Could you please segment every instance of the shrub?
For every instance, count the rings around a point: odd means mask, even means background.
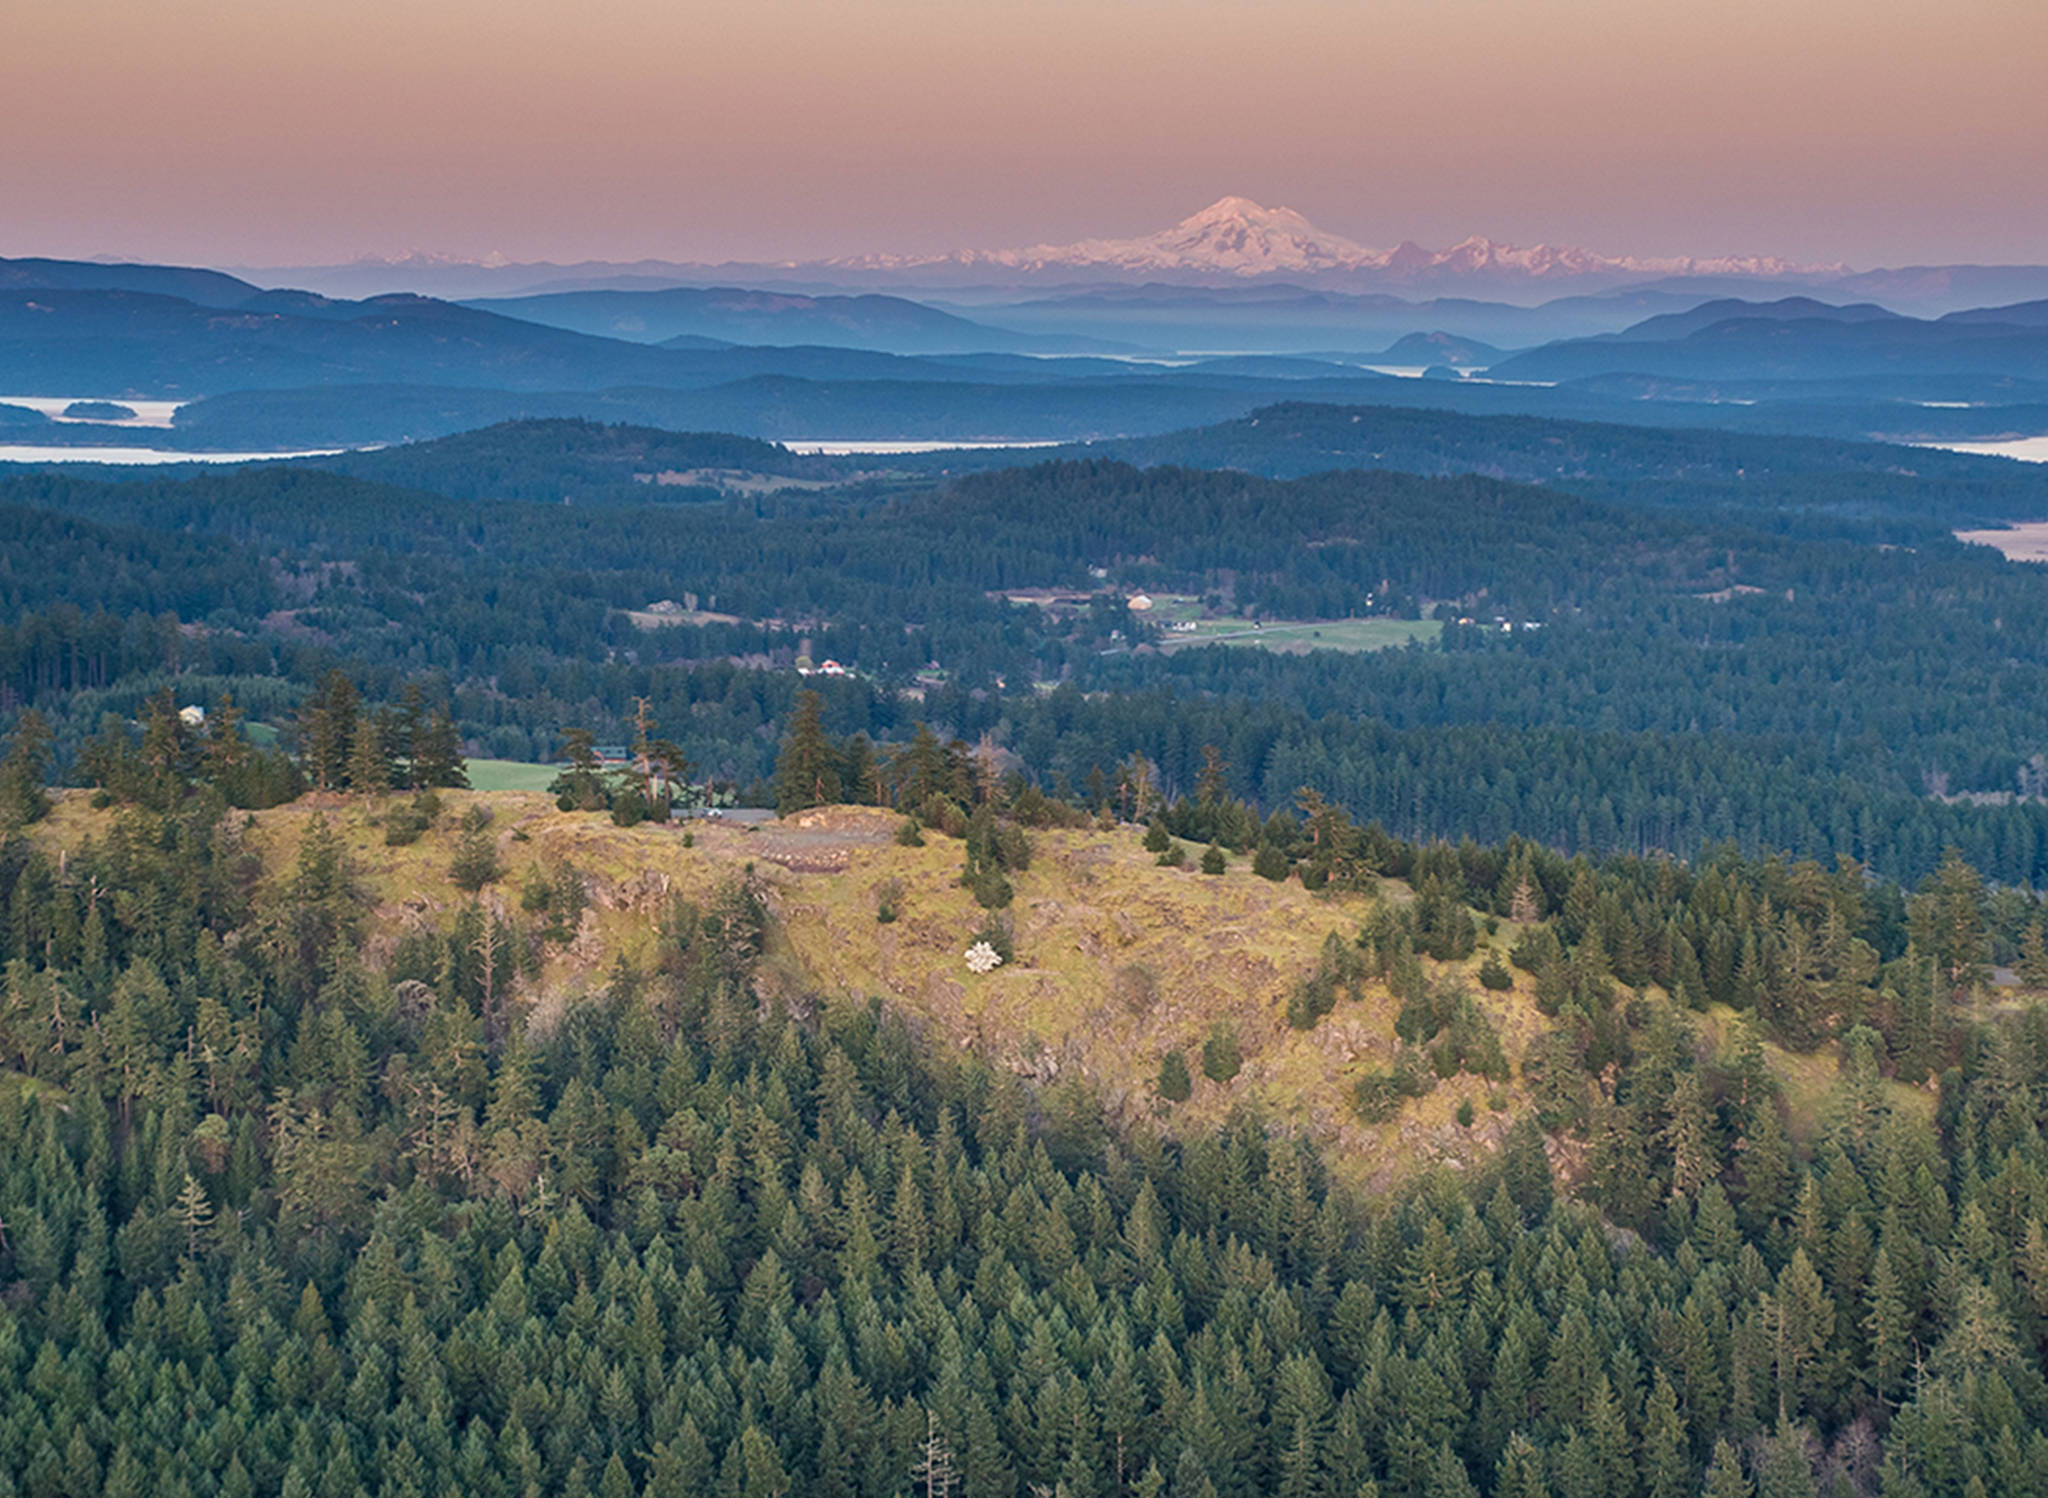
[[[1253,872],[1260,877],[1276,882],[1284,881],[1291,871],[1292,865],[1285,852],[1272,842],[1261,842],[1253,860]]]
[[[1423,1096],[1435,1089],[1436,1079],[1420,1052],[1404,1047],[1397,1056],[1392,1071],[1383,1073],[1373,1072],[1361,1077],[1354,1091],[1353,1104],[1360,1117],[1368,1123],[1383,1122],[1397,1113],[1404,1099]]]
[[[918,822],[915,818],[906,818],[898,828],[895,839],[898,845],[909,847],[922,847],[926,845]]]
[[[892,878],[883,882],[877,889],[876,919],[880,925],[894,923],[898,918],[905,889],[901,880]]]
[[[1298,1030],[1312,1030],[1321,1018],[1333,1009],[1338,985],[1327,973],[1319,972],[1296,984],[1287,1006],[1286,1014],[1289,1025]]]
[[[1141,1015],[1149,1011],[1156,1005],[1159,995],[1159,984],[1157,974],[1145,964],[1132,963],[1122,966],[1115,975],[1112,986],[1113,993],[1123,1008],[1133,1015]]]
[[[967,814],[949,798],[934,794],[915,810],[916,820],[925,827],[936,829],[947,836],[957,838],[966,836],[969,822]]]
[[[385,843],[391,846],[407,846],[417,841],[436,821],[441,811],[440,799],[431,791],[423,789],[414,795],[405,806],[393,809],[387,816],[385,822]]]
[[[1192,1084],[1184,1056],[1179,1050],[1168,1051],[1161,1060],[1156,1087],[1159,1096],[1171,1102],[1185,1101],[1191,1094]]]
[[[1475,1117],[1475,1110],[1472,1100],[1468,1097],[1461,1102],[1456,1112],[1456,1121],[1462,1127],[1468,1128],[1473,1124]]]
[[[969,875],[966,881],[979,904],[988,910],[998,910],[1008,906],[1015,895],[1012,886],[999,867],[988,866]]]
[[[621,789],[613,796],[610,811],[611,818],[615,825],[621,827],[632,827],[647,819],[650,813],[647,801],[638,787],[629,785]]]
[[[1175,840],[1169,839],[1165,848],[1159,851],[1155,862],[1159,867],[1181,868],[1187,860],[1187,851],[1184,845]]]
[[[1201,861],[1202,874],[1214,876],[1223,875],[1226,871],[1228,864],[1226,855],[1220,844],[1212,842],[1204,851]]]
[[[1555,934],[1547,923],[1539,923],[1526,928],[1511,947],[1509,955],[1514,966],[1532,973],[1540,972],[1545,964],[1554,958],[1562,960],[1563,950]]]
[[[1492,991],[1503,991],[1511,989],[1514,984],[1513,975],[1501,958],[1497,949],[1490,949],[1478,975],[1481,986]]]
[[[1013,925],[1009,919],[992,911],[982,922],[973,935],[973,943],[978,944],[987,944],[1004,964],[1015,961]]]
[[[1321,1017],[1333,1009],[1340,994],[1347,992],[1354,1002],[1363,997],[1363,982],[1368,970],[1363,955],[1334,931],[1325,937],[1315,972],[1295,986],[1287,1007],[1287,1018],[1292,1027],[1303,1030],[1313,1029]]]
[[[1498,1034],[1491,1021],[1468,994],[1459,988],[1444,993],[1443,998],[1449,1005],[1442,1036],[1433,1048],[1433,1060],[1439,1075],[1447,1077],[1460,1071],[1498,1081],[1507,1080],[1509,1069]]]
[[[1202,1069],[1205,1076],[1218,1083],[1228,1082],[1240,1072],[1242,1061],[1240,1046],[1234,1029],[1227,1021],[1218,1021],[1212,1027],[1202,1049]]]
[[[998,823],[989,808],[984,806],[964,825],[965,861],[960,883],[971,889],[980,905],[992,910],[1008,906],[1014,894],[1005,872],[1028,869],[1031,852],[1028,838],[1014,824]]]
[[[1171,837],[1168,829],[1163,821],[1154,819],[1149,825],[1142,843],[1146,851],[1157,855],[1166,852],[1171,842]]]

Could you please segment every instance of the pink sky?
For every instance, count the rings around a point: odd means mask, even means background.
[[[2048,9],[2037,0],[1017,0],[357,0],[31,0],[11,12],[0,57],[0,254],[111,254],[223,264],[304,263],[419,250],[516,258],[800,258],[878,250],[926,251],[1150,232],[1228,192],[1288,205],[1359,242],[1445,244],[1471,233],[1637,254],[1756,252],[1867,265],[1933,261],[2047,261]]]

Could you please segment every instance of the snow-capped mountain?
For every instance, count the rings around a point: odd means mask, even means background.
[[[1351,269],[1374,262],[1377,253],[1340,236],[1319,229],[1300,213],[1286,208],[1268,209],[1246,198],[1228,196],[1161,232],[1134,239],[1091,239],[1067,246],[1043,245],[981,257],[991,262],[1032,270],[1064,266],[1102,266],[1135,271],[1176,270],[1252,276]]]
[[[1391,249],[1374,249],[1321,229],[1293,209],[1267,208],[1245,197],[1228,196],[1161,232],[1130,239],[1089,239],[1070,244],[918,257],[866,256],[830,261],[835,269],[875,272],[978,268],[1037,276],[1050,272],[1166,274],[1239,279],[1263,277],[1365,277],[1377,282],[1407,284],[1466,279],[1549,281],[1687,276],[1780,277],[1842,274],[1843,266],[1802,266],[1776,257],[1650,258],[1605,256],[1581,249],[1546,245],[1518,247],[1475,236],[1436,251],[1406,241]]]
[[[1684,279],[1709,295],[1741,295],[1775,286],[1821,287],[1850,274],[1842,265],[1813,266],[1767,256],[1649,258],[1605,255],[1564,245],[1515,246],[1476,236],[1439,250],[1404,241],[1391,248],[1373,248],[1318,227],[1295,209],[1265,207],[1247,198],[1229,195],[1163,231],[1132,238],[1090,238],[1073,243],[934,254],[872,254],[808,261],[693,263],[665,262],[508,263],[497,254],[480,261],[416,252],[393,258],[368,257],[346,265],[238,270],[259,284],[290,285],[346,298],[409,289],[446,297],[502,296],[527,291],[638,289],[680,285],[792,286],[810,290],[880,290],[911,294],[973,288],[1156,283],[1253,291],[1291,286],[1329,292],[1491,298],[1517,300],[1603,292],[1664,279]],[[1981,304],[1959,296],[1935,297],[1934,311]]]

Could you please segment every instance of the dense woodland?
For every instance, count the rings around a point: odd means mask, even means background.
[[[153,1490],[165,1495],[893,1494],[1363,1498],[2048,1494],[2048,1011],[2041,888],[2048,885],[2048,626],[2039,571],[1951,541],[1949,525],[2028,510],[2027,481],[1931,459],[1929,475],[1875,472],[1865,449],[1814,443],[1761,488],[1707,470],[1693,505],[1671,472],[1712,458],[1690,434],[1632,477],[1627,452],[1579,451],[1582,496],[1487,478],[1338,473],[1287,480],[1095,460],[743,497],[680,486],[636,504],[590,431],[513,428],[494,480],[447,496],[292,468],[122,482],[26,473],[0,482],[0,1066],[0,1483],[37,1498]],[[530,1035],[508,978],[566,935],[586,893],[571,870],[495,908],[465,900],[367,962],[370,906],[337,841],[316,824],[294,866],[266,871],[245,847],[241,813],[318,789],[390,798],[390,840],[422,836],[469,754],[569,762],[561,805],[656,816],[693,776],[785,810],[841,799],[898,806],[908,837],[959,838],[964,883],[998,909],[1039,825],[1143,821],[1159,860],[1363,892],[1405,881],[1299,980],[1286,1017],[1304,1030],[1375,983],[1399,1000],[1397,1064],[1361,1079],[1352,1106],[1375,1122],[1462,1070],[1522,1100],[1493,1165],[1364,1200],[1340,1188],[1315,1148],[1246,1113],[1218,1133],[1176,1127],[1175,1100],[1237,1068],[1233,1037],[1160,1059],[1157,1113],[1113,1124],[1077,1076],[1044,1090],[920,1039],[862,994],[761,1004],[751,982],[771,921],[745,881],[664,916],[655,963],[614,968],[603,998]],[[1250,617],[1439,616],[1441,643],[1369,655],[1176,649],[1122,601],[1135,590],[1186,592]],[[1545,1028],[1515,1070],[1461,975],[1497,923],[1514,922],[1477,981],[1529,989]],[[38,839],[48,780],[95,787],[109,830],[59,860]],[[1763,1043],[1838,1065],[1821,1103],[1783,1093]],[[469,892],[500,878],[480,822],[463,826],[450,882]],[[622,612],[665,597],[734,618],[641,631]],[[676,439],[675,462],[766,463],[747,443]],[[1097,595],[1063,612],[1005,602],[1026,587]],[[798,653],[846,661],[856,677],[799,678]],[[422,452],[390,473],[423,484],[455,461]],[[597,740],[631,743],[636,770],[601,770]]]
[[[1892,876],[1917,880],[1951,843],[1999,881],[2048,879],[2043,597],[2036,570],[1952,541],[1957,475],[1870,475],[1867,448],[1807,443],[1800,462],[1844,454],[1835,485],[1890,485],[1886,515],[1862,524],[1835,507],[1689,510],[1650,495],[1632,508],[1494,481],[1353,473],[1279,482],[1235,474],[1069,462],[963,478],[932,492],[868,487],[689,503],[568,505],[441,499],[324,473],[283,469],[111,485],[63,475],[10,480],[0,706],[36,705],[53,720],[65,761],[109,712],[128,717],[174,677],[195,700],[229,692],[257,720],[286,726],[306,689],[339,666],[372,702],[392,702],[409,680],[451,706],[474,753],[547,760],[573,725],[615,741],[642,696],[695,764],[741,787],[766,784],[803,651],[861,672],[826,693],[831,731],[902,743],[921,719],[1016,750],[1033,776],[1073,783],[1143,751],[1173,790],[1190,787],[1200,744],[1225,746],[1236,792],[1273,807],[1304,782],[1407,837],[1533,837],[1569,850],[1698,853],[1717,842],[1859,859]],[[1356,656],[1153,648],[1158,632],[1122,605],[1139,588],[1183,591],[1265,619],[1427,612],[1451,619],[1440,647]],[[669,597],[720,617],[642,631],[623,612]],[[1003,601],[1002,592],[1031,586],[1095,593],[1091,607],[1055,613]],[[595,462],[574,428],[561,438],[571,480]],[[510,449],[521,473],[547,449],[546,426]],[[1903,492],[1926,506],[1901,546],[1898,507]],[[934,662],[921,703],[898,691]]]
[[[1967,1494],[2048,1489],[2048,1200],[2048,1014],[1979,1018],[1970,995],[2001,941],[2045,981],[2039,914],[1954,861],[1908,901],[1859,873],[1723,855],[1706,866],[1569,861],[1536,846],[1423,848],[1365,830],[1311,796],[1283,823],[1210,792],[1158,810],[1187,836],[1245,828],[1312,880],[1406,876],[1419,898],[1374,906],[1320,1007],[1373,967],[1405,995],[1400,1030],[1436,1068],[1492,1070],[1439,957],[1470,950],[1474,917],[1506,909],[1553,1026],[1524,1064],[1532,1105],[1489,1170],[1366,1202],[1335,1188],[1315,1151],[1244,1116],[1219,1133],[1112,1128],[1078,1076],[1042,1093],[959,1052],[927,1050],[892,1014],[844,995],[763,1006],[748,983],[770,922],[744,881],[666,915],[653,968],[615,967],[605,996],[529,1037],[507,976],[550,939],[559,889],[495,917],[474,903],[365,966],[366,902],[337,840],[315,821],[293,865],[264,874],[203,776],[181,796],[120,811],[108,836],[57,864],[18,829],[0,843],[5,904],[0,1268],[0,1470],[20,1493],[805,1493],[1124,1494]],[[1835,1036],[1845,1063],[1808,1149],[1795,1148],[1760,1035],[1806,1045]],[[8,826],[29,830],[40,798],[15,751],[6,780]],[[1551,1172],[1544,1129],[1585,1161],[1575,1200]],[[1720,997],[1744,1013],[1710,1045],[1691,1007]],[[1430,1087],[1428,1063],[1359,1100]]]

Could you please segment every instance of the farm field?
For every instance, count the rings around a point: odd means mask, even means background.
[[[469,759],[466,764],[468,778],[472,789],[488,792],[543,792],[560,772],[560,766],[493,759]]]
[[[1441,627],[1440,621],[1383,618],[1320,621],[1260,621],[1257,625],[1245,620],[1196,620],[1194,631],[1170,634],[1160,642],[1161,649],[1169,651],[1194,645],[1225,644],[1262,648],[1284,653],[1302,653],[1313,650],[1357,652],[1376,651],[1439,638]]]
[[[1208,617],[1202,599],[1185,594],[1151,594],[1151,608],[1142,612],[1147,621],[1168,631],[1159,642],[1160,649],[1170,651],[1190,646],[1221,643],[1256,647],[1294,655],[1316,649],[1355,652],[1375,651],[1405,645],[1417,640],[1436,640],[1442,628],[1438,621],[1380,617],[1327,620],[1260,620]],[[1175,629],[1192,624],[1193,629]]]

